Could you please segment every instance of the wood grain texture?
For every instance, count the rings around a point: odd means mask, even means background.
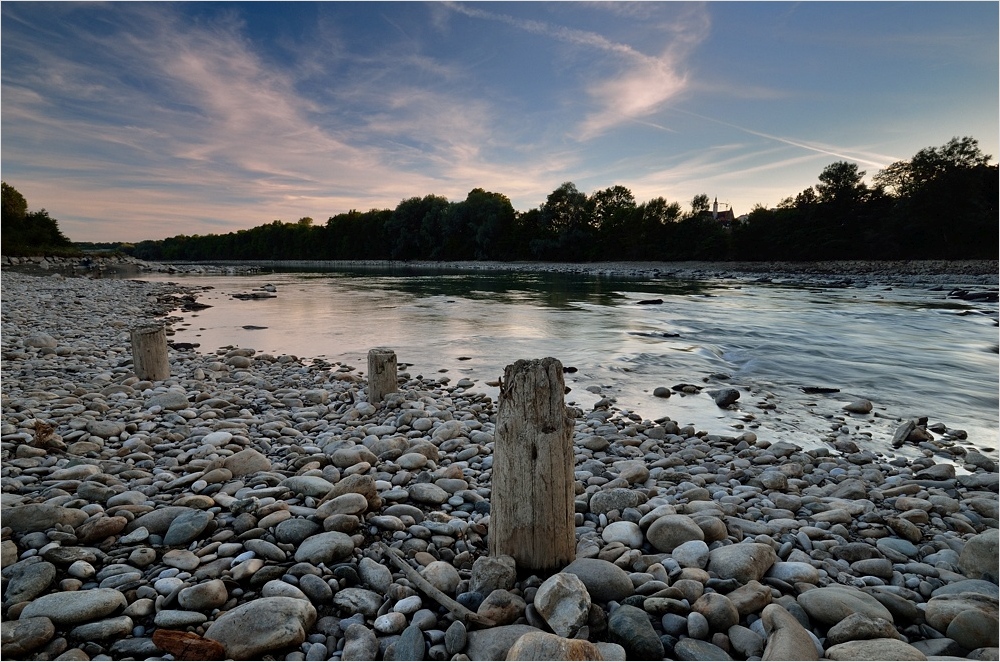
[[[170,377],[170,370],[166,334],[163,326],[143,326],[131,330],[130,335],[132,348],[134,372],[140,380],[161,381]]]
[[[386,395],[397,391],[397,358],[394,350],[383,348],[372,348],[368,354],[368,402],[374,405],[381,403]]]
[[[492,484],[490,527],[488,539],[490,555],[508,554],[514,558],[519,569],[548,570],[561,568],[575,559],[573,450],[572,443],[573,421],[564,404],[564,381],[562,363],[550,357],[538,360],[520,360],[506,367],[498,405]]]

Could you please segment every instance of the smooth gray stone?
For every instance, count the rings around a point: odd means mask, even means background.
[[[18,620],[4,620],[0,625],[0,640],[2,644],[0,651],[5,657],[14,658],[22,657],[42,646],[49,642],[55,634],[56,628],[52,621],[45,617],[22,618]]]
[[[45,531],[58,524],[66,524],[75,528],[81,525],[90,516],[85,512],[75,508],[68,508],[49,504],[40,503],[36,504],[27,504],[3,509],[0,518],[3,522],[3,526],[12,528],[16,533],[25,533],[37,531]]]
[[[578,559],[561,570],[561,572],[573,574],[580,578],[594,602],[620,601],[634,593],[634,588],[627,572],[610,562],[599,559]]]
[[[641,660],[661,660],[664,656],[664,650],[663,645],[651,624],[648,615],[641,609],[626,605],[622,605],[612,613],[608,621],[608,638],[611,643],[616,643],[625,648],[628,657]]]
[[[295,553],[294,557],[297,562],[308,562],[316,565],[323,563],[329,566],[350,556],[354,550],[354,543],[350,536],[344,533],[336,531],[332,531],[315,535],[308,538],[301,543]]]
[[[119,590],[108,588],[97,588],[97,589],[63,592],[45,595],[37,598],[25,607],[20,616],[21,619],[43,616],[48,618],[57,625],[69,625],[98,619],[109,615],[119,609],[124,609],[127,605],[126,597]]]
[[[418,626],[412,624],[405,628],[396,643],[394,659],[399,660],[410,660],[418,662],[424,661],[426,648],[423,633]]]
[[[685,638],[675,644],[674,649],[674,656],[677,660],[688,661],[730,661],[734,659],[722,649],[717,646],[706,641],[690,638]]]
[[[809,590],[799,595],[797,599],[798,604],[807,612],[810,618],[827,625],[834,625],[853,613],[861,613],[873,618],[879,618],[892,622],[894,617],[880,602],[870,595],[859,590],[839,585],[832,585],[826,587]]]
[[[228,611],[213,622],[205,632],[205,638],[217,641],[223,645],[228,656],[237,659],[258,659],[267,652],[287,647],[299,646],[305,639],[308,631],[316,621],[317,613],[312,604],[305,600],[280,596],[258,598]]]
[[[363,624],[353,623],[345,629],[345,643],[341,659],[345,662],[351,662],[375,660],[379,650],[378,640],[373,632]]]
[[[473,661],[499,660],[505,660],[509,650],[521,635],[531,632],[541,632],[541,630],[528,625],[507,625],[481,630],[474,630],[467,633],[468,642],[465,653]]]
[[[164,546],[184,546],[196,539],[204,532],[209,523],[214,517],[213,513],[206,511],[189,509],[189,512],[182,513],[172,520],[164,537]]]
[[[4,599],[5,604],[14,604],[20,602],[29,602],[43,593],[52,583],[56,576],[56,569],[54,565],[35,556],[16,563],[3,570],[3,575],[7,580],[7,584]]]

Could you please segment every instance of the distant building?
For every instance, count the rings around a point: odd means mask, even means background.
[[[713,201],[712,216],[713,220],[719,222],[728,227],[736,220],[734,213],[731,207],[720,212],[717,197]]]

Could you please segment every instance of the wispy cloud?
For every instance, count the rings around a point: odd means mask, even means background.
[[[688,9],[673,23],[660,26],[667,42],[657,55],[649,55],[628,44],[612,40],[598,33],[531,19],[524,19],[480,9],[472,4],[448,3],[453,10],[470,17],[502,23],[539,36],[609,55],[612,59],[601,68],[611,70],[597,76],[598,80],[588,85],[587,92],[596,108],[588,112],[578,126],[578,136],[582,141],[593,138],[620,124],[652,115],[669,101],[678,98],[688,86],[689,78],[685,70],[685,60],[692,50],[709,34],[710,22],[708,14],[699,6]],[[640,7],[631,7],[630,12],[646,11]],[[614,11],[624,11],[625,7],[617,9],[610,7]]]

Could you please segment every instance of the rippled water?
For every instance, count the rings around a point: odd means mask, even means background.
[[[496,390],[485,385],[516,359],[554,356],[579,371],[567,375],[568,400],[588,409],[601,394],[648,419],[664,416],[718,435],[753,428],[761,438],[816,445],[844,404],[861,396],[874,401],[877,415],[849,421],[853,434],[870,433],[873,446],[885,451],[900,418],[920,416],[969,432],[969,444],[995,450],[998,432],[997,304],[946,300],[944,292],[911,287],[805,285],[789,282],[645,280],[545,273],[453,273],[406,270],[357,270],[319,273],[275,273],[240,276],[148,276],[144,278],[213,287],[198,298],[213,308],[185,314],[174,340],[200,343],[205,354],[227,345],[341,361],[365,370],[367,349],[378,345],[393,348],[411,375],[465,377],[477,380],[477,389],[496,397]],[[706,391],[733,385],[743,393],[736,410],[720,410]],[[701,395],[653,398],[653,388],[689,382],[707,387]],[[230,296],[271,283],[277,288],[277,298],[241,302]],[[807,395],[800,388],[817,386],[840,389],[840,393]],[[648,299],[663,299],[663,304],[639,304]],[[259,331],[243,329],[247,325],[268,327]]]

